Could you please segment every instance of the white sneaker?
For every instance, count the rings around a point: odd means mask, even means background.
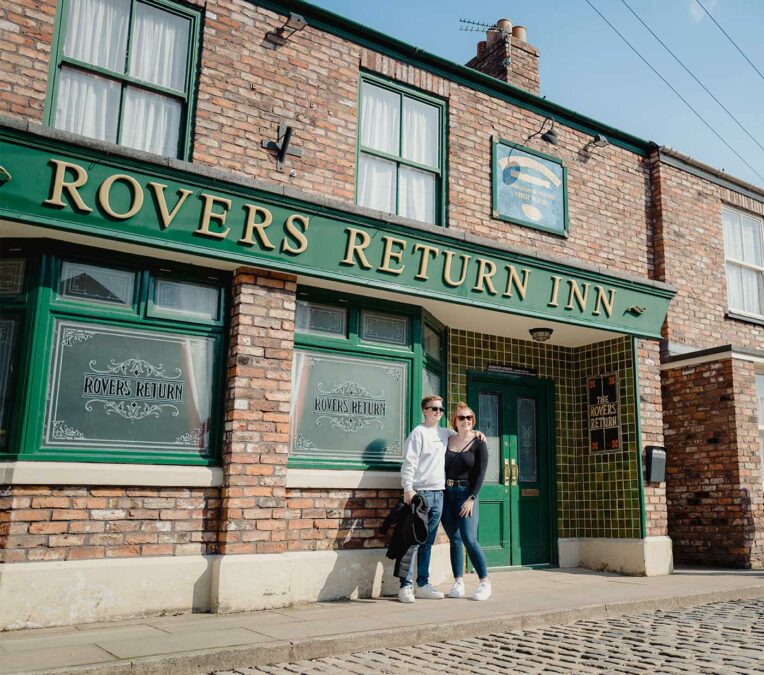
[[[417,587],[416,592],[416,597],[426,599],[442,599],[445,597],[443,593],[438,591],[430,584],[426,584],[425,586]]]
[[[414,594],[413,588],[409,586],[400,588],[398,595],[398,600],[403,603],[414,603],[416,600]]]
[[[448,595],[451,598],[461,598],[465,596],[465,588],[463,580],[455,581]]]
[[[486,581],[481,581],[478,586],[477,590],[472,597],[473,600],[479,601],[483,601],[488,599],[491,597],[492,591],[490,582]]]

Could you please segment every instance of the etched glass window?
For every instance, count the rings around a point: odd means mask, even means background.
[[[406,434],[406,410],[409,398],[408,385],[409,377],[408,364],[403,361],[372,359],[367,357],[334,354],[298,349],[295,353],[292,385],[291,440],[291,453],[296,456],[314,458],[327,458],[362,461],[368,463],[383,461],[399,461],[402,457],[402,444]]]
[[[519,477],[520,482],[537,482],[538,478],[536,409],[536,400],[517,397],[517,438]]]
[[[502,462],[501,451],[500,406],[500,393],[479,393],[478,413],[477,413],[479,429],[485,434],[489,457],[485,480],[491,482],[499,482],[500,468]]]
[[[423,370],[422,391],[422,398],[431,394],[442,396],[441,389],[441,379],[440,375],[426,368]]]
[[[12,384],[17,361],[18,332],[20,325],[20,318],[11,316],[0,316],[0,450],[7,447],[10,422],[10,415],[12,404]]]
[[[159,453],[169,450],[186,452],[190,455],[208,454],[210,447],[215,338],[148,330],[137,327],[116,327],[70,320],[55,320],[45,415],[43,446],[49,448],[69,448],[102,450],[128,450],[146,453]]]
[[[0,298],[9,298],[22,294],[24,289],[24,280],[26,261],[22,258],[10,258],[5,260],[0,260]]]
[[[134,272],[68,261],[63,261],[59,289],[59,296],[68,298],[128,306],[132,306],[134,294],[136,276]]]
[[[393,345],[408,346],[408,317],[385,314],[374,312],[362,311],[361,339],[367,342],[373,342]]]
[[[304,333],[340,337],[346,337],[347,313],[347,308],[316,303],[304,300],[298,300],[296,308],[296,330]]]
[[[220,291],[217,287],[198,283],[173,281],[168,279],[158,278],[155,283],[155,305],[158,310],[162,311],[194,316],[214,321],[219,318]]]

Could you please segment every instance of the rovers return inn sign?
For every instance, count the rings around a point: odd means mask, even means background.
[[[434,227],[407,227],[354,214],[219,179],[217,172],[170,159],[152,166],[57,142],[39,139],[7,129],[0,129],[0,163],[7,173],[0,185],[0,218],[231,261],[235,263],[375,287],[435,299],[649,337],[657,338],[673,291],[663,284],[645,283],[493,248],[465,235],[445,236]]]

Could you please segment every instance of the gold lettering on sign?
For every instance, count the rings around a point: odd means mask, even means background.
[[[80,211],[87,212],[92,212],[91,208],[87,206],[79,194],[78,189],[84,186],[88,179],[88,175],[84,168],[78,165],[60,160],[51,159],[48,163],[55,166],[52,189],[49,198],[42,203],[44,205],[66,208],[66,204],[62,201],[63,193],[65,190],[75,205]],[[75,173],[75,179],[69,182],[65,181],[67,168],[71,170]]]
[[[573,309],[573,305],[574,299],[581,312],[585,311],[589,287],[589,283],[583,283],[584,290],[582,295],[577,282],[571,279],[567,281],[570,287],[568,303],[565,307],[566,310]]]
[[[521,300],[524,300],[526,295],[528,282],[530,274],[530,270],[522,269],[523,279],[522,283],[513,265],[505,265],[508,272],[507,286],[503,297],[512,297],[512,286],[516,288]]]
[[[486,289],[491,295],[496,295],[497,292],[491,280],[496,272],[496,266],[492,261],[478,257],[478,270],[476,279],[476,283],[472,290],[479,292],[484,292]]]
[[[561,278],[552,274],[553,284],[550,299],[547,306],[554,307],[558,306],[558,302],[559,286]]]
[[[211,220],[216,221],[222,227],[225,223],[228,210],[231,206],[231,200],[203,193],[199,196],[204,200],[204,206],[200,226],[194,233],[218,239],[225,239],[231,228],[225,228],[225,230],[220,232],[214,232],[209,229]],[[225,206],[224,212],[213,212],[212,209],[215,204],[220,204]]]
[[[237,243],[252,246],[256,243],[253,238],[253,234],[256,232],[262,249],[272,250],[276,247],[270,242],[264,230],[272,224],[272,214],[268,209],[250,204],[245,204],[244,207],[247,213],[247,217],[243,236]],[[255,221],[259,215],[263,219],[259,222]]]
[[[609,288],[607,300],[605,297],[605,291],[600,286],[595,287],[597,294],[593,315],[600,315],[600,303],[609,319],[612,314],[616,290]]]
[[[305,235],[309,226],[309,218],[298,214],[293,214],[286,220],[285,228],[288,234],[296,241],[298,245],[295,249],[287,240],[282,240],[281,251],[296,255],[300,254],[306,250],[308,246],[308,241]],[[295,222],[301,223],[303,230],[299,230],[295,224]]]
[[[364,250],[371,244],[371,238],[367,232],[349,227],[345,229],[348,234],[348,240],[345,257],[340,264],[354,266],[355,262],[354,258],[357,257],[359,265],[367,269],[371,269],[372,265],[368,261],[365,255]],[[361,244],[357,243],[359,236],[361,239]]]
[[[439,253],[439,249],[426,245],[420,243],[416,243],[413,248],[414,252],[422,251],[418,273],[417,273],[414,278],[426,281],[428,280],[427,271],[430,253],[436,258]]]
[[[105,179],[98,190],[97,197],[99,205],[103,211],[113,218],[122,220],[127,219],[135,215],[141,208],[143,204],[144,198],[143,190],[136,180],[130,176],[125,174],[114,174]],[[117,181],[123,181],[129,185],[132,195],[132,200],[130,208],[125,213],[118,213],[113,210],[110,203],[111,186]]]
[[[177,191],[180,195],[172,211],[168,211],[168,208],[164,191],[168,186],[155,182],[149,182],[148,187],[152,190],[160,213],[161,219],[162,229],[167,229],[171,224],[180,209],[188,196],[193,192],[183,187]]]
[[[382,261],[382,265],[378,271],[398,275],[403,272],[405,265],[401,265],[401,261],[402,255],[407,246],[406,240],[399,239],[387,236],[383,236],[384,246]],[[401,266],[397,268],[390,268],[391,259]],[[398,246],[401,250],[394,251],[391,247]]]
[[[445,284],[451,287],[457,287],[463,284],[466,278],[467,270],[467,264],[471,256],[467,255],[462,255],[462,268],[461,275],[458,281],[453,281],[451,274],[451,267],[454,254],[452,251],[445,250],[444,253],[445,261],[444,263],[443,278]]]

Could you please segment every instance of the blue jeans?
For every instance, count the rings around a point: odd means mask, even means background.
[[[426,542],[418,546],[416,554],[417,562],[417,585],[421,587],[429,584],[429,567],[431,555],[431,548],[435,540],[440,522],[443,509],[443,490],[422,490],[417,492],[424,500],[428,508],[428,537]],[[412,564],[406,577],[401,579],[400,584],[401,588],[413,586],[413,574],[414,568]]]
[[[467,548],[468,556],[481,580],[487,577],[487,567],[485,557],[477,539],[479,511],[479,505],[476,499],[471,517],[460,517],[459,513],[462,506],[470,495],[469,487],[452,486],[446,488],[445,492],[443,512],[443,525],[450,542],[450,555],[452,571],[455,578],[462,577],[464,572],[464,561],[463,546]]]

